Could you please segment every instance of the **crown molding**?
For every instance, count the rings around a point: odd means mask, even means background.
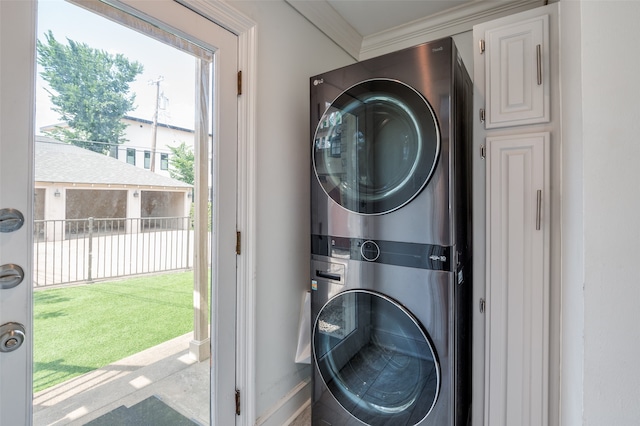
[[[364,37],[359,57],[360,60],[377,56],[439,38],[453,35],[463,32],[472,30],[474,25],[504,16],[541,6],[546,2],[542,0],[494,1],[483,1],[479,0],[470,4],[464,5],[384,31]]]
[[[224,1],[218,0],[175,0],[197,13],[211,20],[222,27],[237,35],[242,34],[249,31],[257,25],[254,21],[240,13],[230,4]]]
[[[545,4],[545,0],[517,0],[513,1],[497,0],[475,0],[469,3],[374,34],[364,37],[359,34],[326,0],[284,0],[356,60],[362,60],[416,45],[428,41],[472,30],[474,25],[497,18],[537,7]]]
[[[363,38],[336,10],[331,7],[329,3],[323,0],[284,0],[291,6],[356,60],[359,59]]]

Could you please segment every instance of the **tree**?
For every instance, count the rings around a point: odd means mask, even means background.
[[[172,153],[170,160],[170,167],[169,172],[171,177],[189,184],[194,185],[194,154],[191,148],[187,146],[184,141],[176,147],[168,146]]]
[[[53,109],[69,127],[58,127],[49,134],[57,139],[98,152],[107,153],[112,146],[125,142],[124,133],[126,125],[121,121],[125,114],[134,109],[135,94],[129,94],[130,84],[143,70],[143,65],[136,61],[131,62],[122,54],[112,54],[91,47],[86,44],[67,39],[68,45],[62,44],[55,39],[52,32],[48,31],[45,35],[46,42],[37,41],[37,61],[44,69],[40,74],[52,90],[47,90],[54,105]]]

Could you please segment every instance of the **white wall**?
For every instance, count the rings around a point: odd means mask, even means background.
[[[640,89],[638,48],[640,3],[624,1],[582,1],[582,66],[584,198],[584,326],[584,425],[637,425],[640,420],[640,367],[640,328],[637,323],[640,304],[640,222],[637,215],[640,210],[640,114],[639,101]]]
[[[309,178],[310,174],[309,78],[313,75],[352,63],[352,59],[306,20],[283,1],[232,1],[232,5],[257,23],[258,53],[257,157],[258,161],[257,180],[258,184],[257,217],[257,319],[256,412],[259,423],[281,425],[284,420],[276,410],[287,402],[289,392],[310,378],[309,365],[294,364],[298,324],[303,293],[309,288],[310,238]],[[309,398],[309,386],[303,392],[304,398]]]
[[[584,248],[583,168],[582,95],[581,50],[581,20],[580,1],[562,1],[560,15],[561,56],[560,54],[562,114],[562,190],[563,198],[562,224],[561,333],[561,385],[560,394],[561,402],[560,425],[582,425],[584,346],[583,342],[584,322]]]
[[[563,304],[562,425],[636,425],[640,420],[640,370],[636,361],[640,358],[640,327],[636,324],[640,305],[640,249],[640,223],[637,219],[640,206],[640,144],[638,140],[640,129],[638,98],[640,91],[638,48],[640,3],[621,1],[562,1],[564,47],[566,56],[563,69],[563,125],[564,129],[563,176],[564,207],[563,220]]]

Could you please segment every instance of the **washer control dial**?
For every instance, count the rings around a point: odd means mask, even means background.
[[[360,250],[362,257],[366,260],[371,262],[375,261],[379,258],[380,254],[380,249],[377,243],[371,240],[367,240],[361,244]]]

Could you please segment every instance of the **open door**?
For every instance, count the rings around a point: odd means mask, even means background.
[[[210,291],[212,302],[211,312],[207,309],[206,292],[197,291],[193,301],[200,308],[194,319],[196,333],[191,341],[192,352],[207,353],[210,334],[213,351],[210,384],[211,424],[235,424],[235,414],[232,390],[235,386],[235,349],[236,265],[235,252],[221,247],[235,247],[237,174],[237,96],[235,84],[237,71],[237,37],[199,14],[176,2],[112,2],[80,1],[76,3],[107,19],[113,20],[197,57],[197,80],[194,150],[198,151],[195,199],[197,203],[195,221],[200,227],[193,233],[206,237],[194,240],[196,270],[204,272],[205,290]],[[32,424],[32,366],[34,349],[32,312],[34,253],[34,158],[36,147],[34,132],[34,83],[36,75],[36,2],[0,2],[0,15],[2,38],[0,80],[1,105],[0,132],[0,209],[7,208],[8,214],[21,213],[25,223],[16,230],[8,230],[14,219],[3,220],[3,231],[0,235],[0,264],[9,266],[3,270],[3,276],[14,276],[18,266],[25,275],[17,285],[4,285],[10,278],[4,278],[0,298],[0,325],[8,324],[3,329],[5,351],[0,354],[0,424]],[[208,224],[207,204],[210,198],[213,222]],[[143,198],[132,187],[130,200]],[[210,282],[206,273],[210,264],[212,273]],[[211,225],[210,244],[207,229]],[[72,415],[83,415],[80,410]]]

